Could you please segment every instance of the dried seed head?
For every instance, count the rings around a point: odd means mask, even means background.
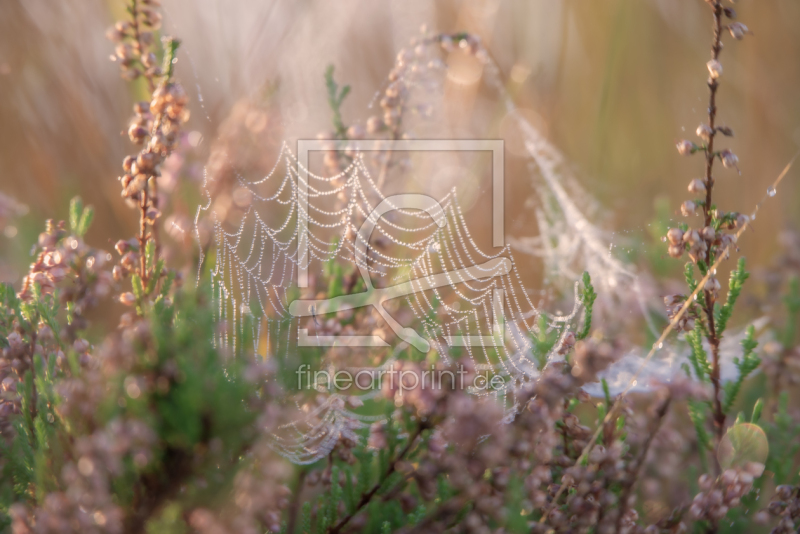
[[[692,154],[696,151],[698,147],[692,142],[688,140],[680,140],[676,145],[678,152],[683,156],[687,156]]]
[[[715,80],[719,78],[722,74],[723,70],[722,64],[718,61],[713,59],[707,63],[707,67],[711,78]]]
[[[701,179],[695,179],[690,182],[688,187],[688,191],[692,193],[706,193],[706,187],[704,183]]]

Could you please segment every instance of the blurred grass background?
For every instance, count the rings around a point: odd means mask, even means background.
[[[699,158],[679,158],[673,143],[684,137],[694,140],[694,130],[707,114],[706,68],[711,38],[711,16],[703,0],[606,0],[416,1],[374,2],[367,0],[277,2],[248,0],[164,0],[164,31],[183,39],[177,71],[192,99],[192,117],[187,128],[203,134],[200,152],[216,137],[217,128],[238,100],[276,86],[282,135],[288,141],[330,129],[322,75],[327,64],[335,64],[338,79],[354,88],[342,111],[350,121],[366,119],[369,99],[379,90],[398,50],[424,25],[440,31],[468,30],[479,34],[496,59],[517,102],[571,162],[584,187],[608,209],[611,229],[632,239],[633,248],[652,238],[646,230],[655,217],[657,201],[675,218],[689,181],[703,173]],[[28,252],[45,218],[64,218],[70,196],[77,194],[96,207],[96,221],[87,240],[110,251],[113,241],[134,234],[136,219],[119,197],[119,163],[132,148],[124,134],[134,90],[119,77],[117,65],[108,60],[113,48],[103,35],[122,10],[122,0],[49,1],[45,0],[3,0],[0,4],[0,191],[27,205],[30,211],[0,237],[0,280],[16,282],[29,261]],[[718,98],[719,120],[737,133],[728,146],[739,155],[742,175],[720,170],[716,199],[722,209],[749,211],[800,146],[800,24],[800,4],[795,0],[743,0],[733,6],[754,34],[740,43],[726,38],[723,82]],[[778,231],[800,224],[798,169],[792,172],[741,243],[751,265],[767,263],[778,250]],[[514,182],[529,179],[522,173],[511,172],[507,191],[514,191]],[[488,128],[489,138],[504,134]],[[472,113],[468,99],[463,113]]]

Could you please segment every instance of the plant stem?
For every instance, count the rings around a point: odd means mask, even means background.
[[[712,350],[712,371],[710,379],[714,390],[713,408],[715,436],[717,446],[722,438],[725,422],[725,414],[722,408],[719,351],[720,340],[717,335],[714,314],[714,294],[708,290],[704,290],[705,303],[704,310],[708,325],[708,340]],[[714,147],[716,111],[716,95],[719,83],[717,78],[710,77],[708,83],[709,90],[708,123],[710,130],[709,138],[706,148],[706,171],[705,175],[706,197],[703,208],[704,212],[705,226],[710,226],[712,222],[712,197],[714,181],[712,172],[715,158]],[[723,10],[720,0],[715,0],[711,3],[714,17],[714,32],[711,56],[713,60],[718,60],[721,49],[722,18]],[[713,246],[709,245],[707,249],[705,262],[708,269],[713,261]],[[720,468],[716,465],[718,473]]]

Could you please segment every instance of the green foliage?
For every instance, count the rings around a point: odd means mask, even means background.
[[[747,329],[745,337],[742,342],[743,352],[743,356],[740,360],[738,357],[733,360],[738,370],[737,380],[724,384],[725,399],[723,405],[723,410],[725,413],[729,412],[735,401],[741,387],[745,380],[761,363],[761,359],[754,352],[758,344],[754,337],[754,328],[751,324]]]
[[[532,351],[533,355],[536,360],[539,369],[543,369],[547,362],[547,356],[554,346],[558,339],[558,332],[555,330],[548,330],[547,318],[545,313],[541,313],[538,322],[538,332],[532,332],[531,335],[532,345],[533,343]]]
[[[782,343],[784,347],[791,347],[795,345],[797,325],[800,320],[800,280],[797,276],[790,278],[788,292],[783,298],[784,303],[787,309],[787,320],[781,336]]]
[[[701,321],[696,321],[694,329],[685,336],[690,346],[690,353],[689,358],[699,381],[705,381],[710,377],[712,370],[702,343],[703,337]]]
[[[715,312],[716,333],[718,337],[721,337],[733,312],[733,309],[740,294],[743,286],[749,275],[745,268],[745,258],[741,257],[738,262],[737,268],[731,272],[727,297],[725,304]]]
[[[329,65],[325,73],[325,78],[328,97],[328,102],[333,114],[333,122],[336,133],[338,139],[346,139],[346,128],[343,123],[340,109],[345,97],[350,93],[350,86],[346,85],[340,89],[334,78],[334,65]]]
[[[90,206],[84,208],[82,201],[80,197],[75,197],[70,201],[69,216],[69,220],[70,228],[74,234],[82,238],[88,230],[93,220],[94,214],[94,209]]]
[[[585,339],[588,335],[591,328],[593,305],[597,297],[597,295],[591,282],[590,276],[588,271],[583,273],[583,287],[581,297],[581,301],[585,307],[584,318],[584,324],[581,330],[577,334],[575,339],[579,340]]]
[[[789,391],[782,391],[778,399],[777,409],[772,422],[764,425],[770,445],[769,455],[766,464],[766,469],[775,474],[775,484],[794,484],[798,479],[798,474],[793,461],[787,461],[787,459],[795,458],[800,451],[800,441],[796,440],[800,429],[789,412]]]
[[[713,450],[711,439],[706,430],[706,419],[705,415],[706,409],[705,405],[696,401],[688,400],[688,412],[691,420],[694,426],[699,446],[699,452],[700,458],[705,470],[706,464],[706,451]]]

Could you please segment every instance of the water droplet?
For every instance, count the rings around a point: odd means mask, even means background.
[[[776,191],[775,187],[769,187],[767,191],[767,193],[769,197],[773,197],[776,195]]]

